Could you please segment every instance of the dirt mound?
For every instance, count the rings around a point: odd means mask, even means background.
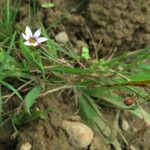
[[[71,15],[66,15],[65,19],[61,22],[64,26],[61,30],[65,30],[68,34],[72,43],[76,45],[77,41],[81,40],[87,43],[92,50],[97,47],[99,52],[105,55],[109,52],[115,49],[120,52],[127,50],[135,50],[146,47],[150,45],[150,18],[149,20],[150,12],[150,0],[145,1],[137,0],[129,1],[131,0],[121,0],[123,1],[117,0],[108,1],[100,0],[88,0],[82,4],[77,13],[69,14]],[[50,25],[59,19],[60,17],[73,8],[75,8],[79,3],[79,1],[70,1],[66,0],[62,2],[63,1],[55,1],[55,8],[52,10],[48,10],[46,14],[47,14],[45,18],[46,25]],[[59,32],[60,27],[56,26],[59,27],[53,31],[52,37]],[[92,43],[94,39],[94,44]]]
[[[137,0],[121,0],[123,1],[117,0],[106,1],[102,0],[89,0],[88,6],[87,9],[87,22],[90,26],[93,35],[95,40],[97,41],[102,40],[101,45],[101,49],[103,52],[107,52],[111,50],[117,49],[118,51],[131,50],[135,50],[149,45],[150,43],[150,18],[149,20],[150,12],[150,0],[145,1]]]

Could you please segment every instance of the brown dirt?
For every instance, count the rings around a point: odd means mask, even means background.
[[[114,51],[112,50],[117,49],[118,53],[126,50],[136,50],[150,45],[150,18],[149,20],[150,12],[150,0],[145,1],[135,0],[132,1],[128,0],[122,0],[124,1],[116,0],[109,1],[99,0],[90,0],[86,2],[88,3],[84,3],[81,10],[77,14],[67,15],[65,21],[61,22],[65,25],[65,29],[69,36],[72,43],[76,43],[76,41],[81,40],[85,41],[92,49],[97,47],[99,51],[106,55],[110,51]],[[55,10],[49,12],[46,18],[46,25],[50,24],[57,20],[61,15],[71,8],[72,8],[78,4],[78,1],[72,2],[67,0],[62,2],[56,0],[56,5]],[[91,34],[92,34],[94,41],[96,46],[94,46]],[[98,47],[98,43],[101,41],[99,48]],[[87,26],[89,29],[88,31]]]
[[[102,51],[114,50],[115,48],[119,51],[131,50],[135,50],[140,48],[144,48],[145,46],[149,46],[150,42],[150,20],[148,19],[150,15],[150,0],[145,1],[135,0],[129,1],[131,0],[121,0],[123,1],[117,0],[108,1],[100,0],[89,0],[89,3],[87,8],[87,12],[88,24],[89,24],[91,29],[95,29],[92,32],[96,41],[102,40],[101,47]]]
[[[63,120],[71,115],[75,112],[74,106],[69,105],[69,103],[66,104],[57,99],[56,100],[56,96],[50,95],[41,100],[39,100],[39,105],[41,109],[47,109],[45,108],[50,107],[54,108],[55,111],[51,113],[50,114],[46,120],[39,120],[35,121],[29,125],[28,125],[22,129],[21,133],[19,134],[17,138],[18,140],[17,148],[15,149],[19,150],[21,145],[27,142],[31,143],[32,147],[33,150],[58,150],[60,149],[65,150],[69,149],[70,150],[74,150],[74,148],[69,144],[68,139],[62,129],[62,127],[61,125]]]

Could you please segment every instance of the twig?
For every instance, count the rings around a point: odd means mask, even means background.
[[[62,86],[51,90],[45,91],[47,92],[41,93],[38,97],[38,98],[43,97],[51,93],[58,91],[62,89],[69,88],[73,87],[71,86],[67,86],[69,85],[65,86]]]

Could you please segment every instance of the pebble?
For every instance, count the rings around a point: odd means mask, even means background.
[[[88,47],[88,45],[83,41],[79,40],[77,41],[76,42],[76,47],[80,49],[82,49],[82,47]]]
[[[63,44],[66,44],[69,40],[69,38],[66,32],[62,31],[63,32],[59,32],[55,37],[56,42]]]
[[[133,127],[133,131],[134,133],[138,132],[138,129],[135,127]]]
[[[62,124],[63,129],[65,130],[69,137],[71,143],[74,147],[79,148],[85,148],[89,145],[90,145],[94,137],[94,134],[92,130],[85,124],[80,122],[77,122],[73,121],[75,122],[69,121],[63,121]]]
[[[23,144],[20,149],[21,150],[31,150],[31,146],[32,147],[30,143],[29,142],[24,144]]]
[[[121,122],[121,127],[123,131],[128,131],[130,126],[129,125],[128,121],[123,119]]]
[[[135,147],[131,145],[130,148],[130,150],[136,150],[136,148]]]

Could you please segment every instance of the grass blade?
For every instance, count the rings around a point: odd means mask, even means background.
[[[39,86],[37,86],[32,89],[31,90],[26,96],[25,99],[25,112],[29,114],[30,114],[30,109],[31,107],[34,103],[37,97],[40,93],[41,91],[41,87]]]

